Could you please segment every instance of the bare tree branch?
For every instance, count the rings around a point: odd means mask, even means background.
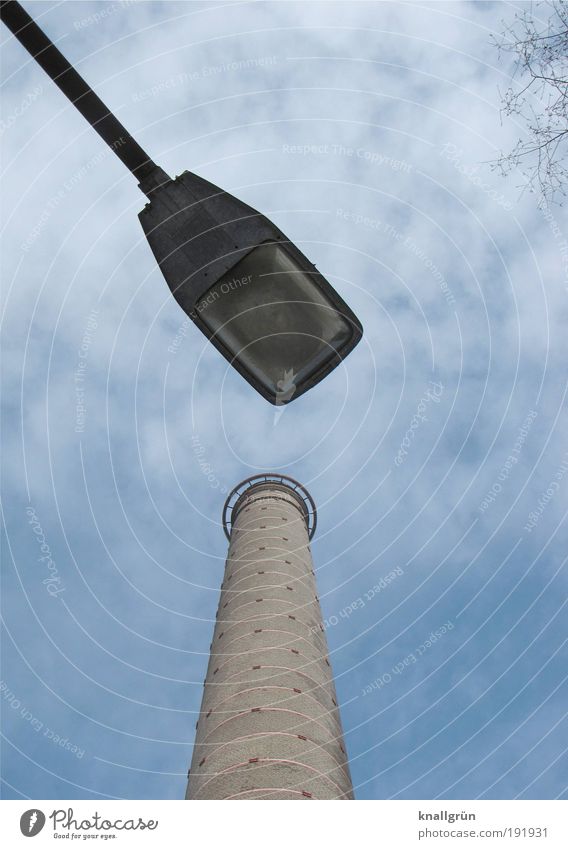
[[[492,163],[492,167],[504,175],[519,169],[525,178],[525,188],[538,193],[544,201],[562,203],[568,192],[568,5],[565,0],[549,0],[536,3],[516,15],[512,23],[503,23],[503,32],[493,39],[500,54],[512,54],[514,58],[513,83],[501,94],[502,115],[515,118],[525,125],[526,132],[509,153],[503,153]],[[547,24],[542,25],[543,13],[548,14]]]

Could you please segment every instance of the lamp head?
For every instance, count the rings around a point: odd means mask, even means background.
[[[185,172],[173,181],[165,176],[149,193],[150,200],[139,217],[153,253],[175,298],[184,311],[238,372],[266,399],[276,405],[289,403],[319,382],[341,362],[360,340],[363,328],[355,315],[329,283],[297,247],[265,216],[219,188],[189,172]]]

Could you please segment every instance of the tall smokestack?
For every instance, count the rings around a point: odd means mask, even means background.
[[[225,504],[223,521],[229,548],[185,799],[350,799],[354,798],[318,597],[309,543],[315,531],[317,515],[312,497],[300,484],[287,476],[266,474],[247,479],[232,491]]]

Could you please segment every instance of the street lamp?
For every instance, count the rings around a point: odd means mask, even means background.
[[[189,317],[238,372],[267,400],[277,405],[291,402],[320,381],[345,358],[362,337],[362,326],[354,313],[302,252],[264,215],[216,186],[187,171],[173,180],[156,165],[16,0],[0,0],[1,19],[139,181],[139,187],[150,199],[139,216],[146,237],[175,299]]]

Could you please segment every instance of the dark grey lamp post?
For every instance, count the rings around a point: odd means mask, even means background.
[[[0,0],[1,19],[139,181],[139,187],[150,199],[139,216],[146,237],[175,299],[189,317],[240,374],[266,399],[276,405],[290,402],[319,382],[343,360],[363,336],[360,322],[341,297],[298,248],[265,216],[216,186],[187,171],[173,180],[156,165],[16,0]]]

